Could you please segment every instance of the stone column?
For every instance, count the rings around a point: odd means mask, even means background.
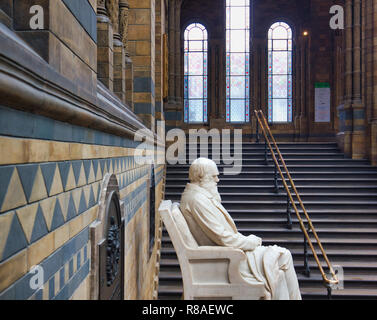
[[[352,157],[352,131],[353,127],[352,102],[352,92],[353,86],[352,71],[353,57],[352,52],[353,32],[352,23],[353,25],[352,12],[352,0],[346,0],[345,15],[346,15],[345,24],[345,86],[344,109],[344,113],[342,117],[344,118],[344,152],[348,157]]]
[[[134,110],[133,99],[133,65],[131,57],[130,59],[129,48],[128,34],[129,18],[129,0],[119,0],[120,20],[120,24],[119,31],[120,29],[121,39],[124,47],[125,55],[125,96],[126,104],[129,106],[131,110]]]
[[[125,52],[123,44],[121,40],[119,25],[120,19],[119,20],[120,13],[119,0],[107,0],[107,7],[112,25],[113,25],[113,36],[114,58],[114,92],[119,98],[123,103],[126,103],[125,90]]]
[[[354,19],[353,28],[353,97],[352,108],[353,122],[352,145],[352,159],[364,159],[366,154],[366,140],[365,111],[361,96],[361,0],[354,0],[353,15]]]
[[[371,159],[372,165],[377,166],[377,82],[376,78],[377,70],[377,38],[375,35],[373,38],[372,56],[373,66],[373,100],[372,105],[373,103],[372,117],[370,127],[371,125]],[[372,25],[373,31],[373,35],[377,27],[377,4],[372,0],[371,7],[373,14]]]
[[[252,40],[251,54],[250,65],[250,90],[250,111],[251,131],[252,141],[256,141],[256,132],[257,120],[254,111],[262,109],[265,115],[268,120],[268,102],[265,111],[262,107],[261,92],[261,87],[262,85],[261,80],[262,68],[262,53],[263,39],[254,36]],[[261,137],[261,131],[259,128],[259,133]],[[225,111],[225,105],[224,108]]]
[[[183,56],[181,53],[181,29],[180,22],[181,4],[181,0],[176,0],[175,3],[175,98],[177,105],[178,110],[182,111],[183,103],[182,92],[183,94],[182,78],[182,74]]]
[[[122,42],[125,49],[125,53],[128,57],[129,55],[128,35],[129,15],[129,4],[128,0],[119,0],[119,21],[120,19],[119,26],[119,30],[121,37]]]
[[[130,11],[129,20],[129,29],[128,36],[130,57],[132,58],[134,71],[134,111],[143,121],[145,125],[153,131],[155,127],[155,40],[155,0],[139,1],[141,0],[129,0]]]
[[[169,91],[168,100],[170,105],[175,104],[175,80],[176,68],[175,57],[176,59],[175,50],[176,50],[175,41],[176,34],[175,29],[175,0],[169,0],[169,39],[168,37],[169,43]]]
[[[299,136],[300,136],[299,141],[306,141],[308,132],[308,114],[310,105],[309,101],[310,97],[310,64],[310,59],[309,52],[310,52],[309,43],[310,41],[309,36],[302,36],[301,41],[300,49],[301,67],[301,102],[299,124],[300,131]]]
[[[300,129],[300,125],[301,103],[301,50],[300,46],[301,42],[300,40],[294,42],[295,62],[295,88],[294,92],[295,96],[295,116],[293,120],[294,121],[295,131],[295,141],[299,141]],[[302,37],[298,37],[299,40]]]
[[[113,91],[113,82],[114,76],[113,63],[113,29],[109,18],[105,0],[97,0],[97,48],[98,78],[109,90]]]
[[[164,55],[163,44],[164,46],[163,36],[165,28],[163,10],[164,12],[164,0],[156,0],[156,11],[155,30],[156,28],[155,37],[155,48],[156,56],[155,73],[156,73],[155,77],[156,81],[155,80],[156,115],[156,119],[163,120],[163,59]]]
[[[336,32],[334,38],[334,45],[335,51],[333,55],[334,63],[335,67],[334,68],[335,72],[334,79],[334,89],[335,105],[339,108],[343,101],[344,92],[343,73],[343,44],[343,32]],[[334,126],[335,132],[340,132],[339,113],[335,109],[334,118]]]

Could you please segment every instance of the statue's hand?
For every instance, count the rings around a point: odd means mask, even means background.
[[[252,244],[255,250],[256,247],[258,247],[262,245],[262,240],[261,238],[254,235],[250,235],[247,237],[250,242],[252,242]]]

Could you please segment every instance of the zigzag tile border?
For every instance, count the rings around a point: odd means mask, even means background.
[[[100,187],[103,175],[109,172],[116,174],[120,189],[123,193],[123,199],[125,190],[131,192],[136,187],[135,182],[140,181],[148,175],[150,167],[148,165],[137,167],[132,156],[110,159],[50,163],[48,168],[42,164],[35,164],[24,166],[13,166],[11,175],[5,174],[9,179],[11,187],[6,190],[3,189],[0,195],[5,194],[4,199],[9,199],[9,193],[14,194],[26,195],[25,199],[30,196],[38,194],[41,196],[34,198],[35,202],[30,204],[25,203],[17,208],[0,214],[0,262],[5,260],[32,243],[40,239],[97,204],[100,192]],[[130,208],[127,214],[132,216],[137,207],[133,196],[124,201]],[[60,185],[64,186],[65,191],[49,197],[48,193],[55,187]],[[17,175],[19,170],[23,178],[19,179],[17,183],[12,182],[11,176]],[[142,193],[143,189],[146,189],[146,185],[138,188],[138,193]],[[19,205],[19,202],[13,202],[13,206]],[[9,172],[0,166],[0,174],[2,169]]]
[[[0,300],[13,300],[42,299],[46,300],[55,299],[68,299],[74,292],[80,284],[86,277],[89,273],[90,258],[89,228],[87,227],[76,236],[70,240],[63,246],[48,257],[39,265],[43,271],[44,284],[42,289],[34,289],[29,285],[34,274],[29,272],[18,280],[8,288],[0,294]]]

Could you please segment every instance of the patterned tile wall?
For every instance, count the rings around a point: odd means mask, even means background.
[[[33,289],[31,285],[36,274],[30,272],[18,280],[7,289],[0,294],[0,300],[12,300],[41,299],[45,300],[56,299],[68,299],[87,276],[89,273],[90,256],[89,233],[89,228],[87,227],[80,233],[51,255],[39,265],[43,271],[43,288],[39,288]]]

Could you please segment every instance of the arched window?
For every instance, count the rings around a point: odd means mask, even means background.
[[[268,33],[268,116],[269,122],[292,122],[292,31],[288,24],[281,22],[277,22],[272,25]]]
[[[226,0],[226,122],[248,122],[250,118],[249,109],[250,111],[250,62],[249,58],[250,54],[250,0]]]
[[[208,84],[208,36],[206,28],[202,25],[198,23],[192,23],[186,29],[184,35],[184,121],[187,123],[202,123],[207,122],[208,118],[207,110],[208,108],[208,94],[207,90]]]

